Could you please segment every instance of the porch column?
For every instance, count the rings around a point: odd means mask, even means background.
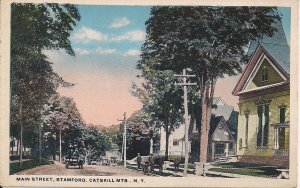
[[[229,144],[230,143],[226,142],[225,147],[225,157],[228,157],[229,148]]]
[[[279,147],[279,128],[278,127],[274,127],[274,134],[275,132],[274,137],[274,149],[278,149]]]
[[[150,154],[154,153],[153,152],[153,138],[151,138],[150,141]]]
[[[211,160],[214,161],[215,148],[215,144],[216,143],[212,142],[212,150],[211,154],[212,152]]]

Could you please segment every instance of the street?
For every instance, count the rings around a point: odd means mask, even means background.
[[[19,172],[15,175],[59,175],[66,176],[64,175],[93,176],[144,176],[143,172],[122,168],[124,167],[116,166],[111,166],[89,165],[84,165],[82,170],[77,167],[71,167],[68,169],[66,169],[65,165],[55,162],[54,164],[50,165],[45,165],[41,166],[31,169]]]

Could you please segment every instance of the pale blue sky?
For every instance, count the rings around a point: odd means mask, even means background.
[[[126,111],[128,115],[141,108],[141,105],[137,98],[130,95],[130,88],[133,81],[137,81],[136,76],[138,73],[135,67],[139,56],[140,50],[145,38],[145,22],[149,17],[151,6],[96,6],[80,5],[79,9],[81,16],[81,20],[73,31],[71,38],[72,45],[76,53],[76,57],[70,57],[64,53],[60,52],[49,52],[50,58],[54,63],[54,69],[66,80],[76,84],[73,88],[69,89],[60,88],[61,94],[73,97],[84,119],[88,123],[101,124],[106,126],[118,123],[117,119],[121,118],[122,114]],[[279,11],[283,16],[283,25],[289,44],[290,32],[290,8],[280,8]],[[236,97],[231,96],[231,92],[237,81],[230,80],[227,85],[228,98],[224,97],[228,104],[235,106],[237,101]],[[223,96],[216,93],[216,96]]]

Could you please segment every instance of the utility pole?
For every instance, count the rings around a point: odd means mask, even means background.
[[[182,77],[182,79],[183,83],[175,83],[175,85],[183,86],[184,94],[184,110],[185,128],[185,160],[183,176],[186,177],[187,175],[188,161],[189,157],[189,153],[188,148],[189,150],[188,132],[189,125],[190,119],[188,113],[188,107],[187,90],[187,86],[196,85],[196,83],[191,83],[187,82],[187,78],[191,77],[195,77],[195,75],[187,75],[186,73],[186,69],[183,69],[183,74],[181,75],[174,75],[177,77]]]
[[[62,130],[62,125],[60,125],[59,128],[59,160],[61,164],[62,162],[62,133],[61,135],[62,131],[61,128]]]
[[[23,153],[23,113],[22,111],[23,105],[21,101],[20,110],[20,115],[21,119],[20,124],[20,145],[19,149],[20,151],[19,162],[19,166],[22,167],[23,163],[23,157],[22,159],[23,155],[22,157]]]
[[[122,120],[117,120],[119,121],[123,121],[124,123],[123,139],[123,144],[124,158],[124,168],[126,168],[126,149],[127,151],[126,142],[127,142],[126,139],[126,122],[127,124],[126,116],[126,112],[124,112],[124,119]]]
[[[39,123],[39,162],[41,165],[41,149],[42,151],[41,146],[41,132],[42,126],[41,128],[41,123]]]

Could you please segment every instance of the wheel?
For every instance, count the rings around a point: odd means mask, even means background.
[[[66,164],[66,168],[68,169],[69,168],[69,164]]]

